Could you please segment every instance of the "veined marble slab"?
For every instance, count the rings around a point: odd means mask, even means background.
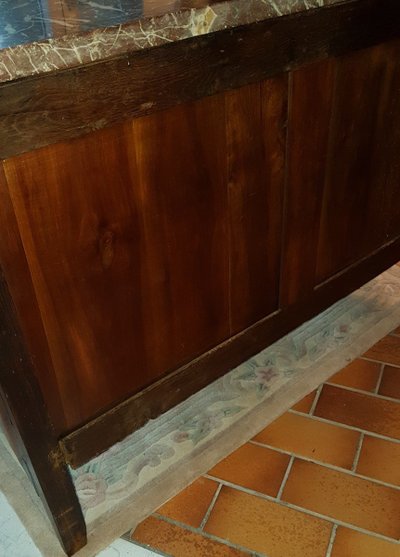
[[[40,75],[89,63],[108,59],[134,51],[141,50],[237,26],[339,3],[345,0],[227,0],[223,1],[207,0],[26,0],[20,2],[13,0],[0,0],[0,83],[31,76]]]

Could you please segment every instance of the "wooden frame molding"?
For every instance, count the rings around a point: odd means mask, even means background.
[[[340,55],[400,36],[400,13],[398,0],[355,0],[348,2],[219,32],[173,43],[107,61],[58,72],[38,78],[23,79],[0,87],[0,158],[4,159],[39,147],[77,137],[126,119],[147,114],[270,77],[320,59]]]
[[[398,261],[400,250],[400,237],[380,249],[374,254],[349,267],[322,285],[315,288],[312,297],[273,314],[264,319],[164,378],[70,434],[60,440],[67,462],[75,469],[141,427],[149,420],[155,418],[181,402],[278,339],[356,289]]]
[[[7,287],[1,267],[0,270],[0,399],[2,415],[11,444],[42,500],[66,553],[72,555],[86,544],[86,526],[80,505],[62,452],[54,434],[34,372],[34,364],[28,354],[17,321],[16,312]]]

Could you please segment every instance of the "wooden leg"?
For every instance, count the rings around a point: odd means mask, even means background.
[[[3,273],[0,267],[0,410],[7,435],[13,448],[21,463],[31,479],[44,504],[62,545],[67,555],[72,555],[86,544],[86,528],[84,519],[69,471],[53,430],[35,374],[35,365],[26,348],[18,322],[16,312]]]

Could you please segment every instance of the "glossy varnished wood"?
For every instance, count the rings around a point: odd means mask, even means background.
[[[264,79],[317,60],[363,48],[400,35],[400,13],[398,0],[355,0],[348,2],[219,32],[129,54],[124,57],[60,72],[38,78],[23,79],[0,87],[0,158],[6,158],[35,148],[82,135],[134,116],[146,114]]]
[[[330,137],[330,143],[320,221],[316,276],[316,283],[320,283],[400,235],[399,223],[400,171],[398,156],[400,149],[399,133],[400,43],[394,42],[348,55],[337,61],[336,81]]]
[[[316,260],[316,251],[318,244],[321,208],[324,189],[334,86],[336,65],[333,58],[296,71],[291,75],[290,92],[290,111],[288,129],[285,219],[284,242],[280,300],[282,307],[293,304],[311,293],[315,284]]]
[[[33,370],[40,385],[45,399],[51,412],[54,423],[60,431],[66,429],[64,414],[55,372],[52,362],[45,331],[30,270],[9,193],[2,165],[0,165],[0,188],[1,226],[0,259],[4,274],[7,278],[7,285],[14,303],[18,311],[19,322],[31,358],[35,364]]]
[[[229,336],[228,295],[229,266],[224,96],[216,96],[197,103],[131,122],[68,144],[63,144],[6,161],[5,166],[9,189],[49,346],[67,427],[71,429],[116,402],[152,383],[155,379],[214,346]],[[9,268],[10,280],[17,280],[19,260],[15,257],[14,268]],[[48,401],[56,422],[56,402]]]
[[[230,262],[231,332],[235,333],[249,326],[258,320],[279,309],[279,292],[282,220],[287,102],[287,75],[260,83],[227,94],[228,177],[230,228]]]

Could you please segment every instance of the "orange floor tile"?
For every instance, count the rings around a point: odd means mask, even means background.
[[[288,412],[279,418],[254,438],[255,441],[276,447],[280,449],[316,460],[329,463],[341,467],[348,468],[352,467],[360,437],[359,432],[314,420],[310,417],[293,414]]]
[[[208,508],[218,488],[218,483],[205,478],[199,478],[175,497],[164,505],[158,509],[157,513],[169,518],[179,521],[194,527],[199,527]]]
[[[155,550],[159,550],[173,556],[198,557],[212,556],[213,557],[244,557],[245,553],[221,543],[208,539],[202,535],[181,528],[175,525],[153,517],[150,517],[141,523],[135,531],[134,539],[142,544],[152,546]]]
[[[342,389],[338,387],[324,384],[314,415],[320,417],[352,426],[385,436],[400,439],[400,405],[396,402],[379,398],[369,394],[365,394]]]
[[[158,514],[147,519],[130,534],[133,540],[174,557],[242,557],[255,555],[273,557],[400,557],[400,328],[392,334],[384,338],[364,355],[335,375],[320,389],[303,398],[294,407],[213,468],[207,476],[199,479],[158,510]]]
[[[397,539],[400,537],[400,522],[399,518],[400,502],[400,490],[380,485],[368,480],[362,479],[340,471],[330,469],[313,463],[296,459],[282,495],[282,499],[297,506],[352,524],[364,529]]]
[[[396,367],[389,366],[385,366],[383,372],[382,378],[379,389],[379,394],[390,397],[395,398],[400,398],[400,368]]]
[[[309,413],[314,402],[316,394],[316,391],[312,391],[311,393],[302,399],[296,404],[293,406],[293,410],[295,410],[299,412]]]
[[[388,335],[376,344],[371,349],[366,352],[365,356],[374,360],[380,361],[389,364],[400,366],[400,337],[398,336]]]
[[[294,557],[324,557],[329,541],[332,527],[328,522],[288,508],[271,501],[264,500],[256,496],[247,494],[224,486],[213,509],[205,528],[207,532],[236,543],[255,551],[265,553],[270,557],[286,557],[290,555]]]
[[[358,473],[369,477],[377,479],[390,484],[400,486],[400,443],[376,438],[366,435],[363,441],[358,464],[356,469]]]
[[[334,375],[332,377],[329,382],[362,390],[373,391],[376,387],[380,374],[381,364],[378,363],[360,359],[356,359],[356,360]]]
[[[208,472],[212,476],[261,493],[273,496],[277,495],[290,460],[289,456],[284,454],[248,443],[247,443],[222,461]]]
[[[331,555],[331,557],[400,557],[400,545],[352,530],[340,526],[337,531]]]

